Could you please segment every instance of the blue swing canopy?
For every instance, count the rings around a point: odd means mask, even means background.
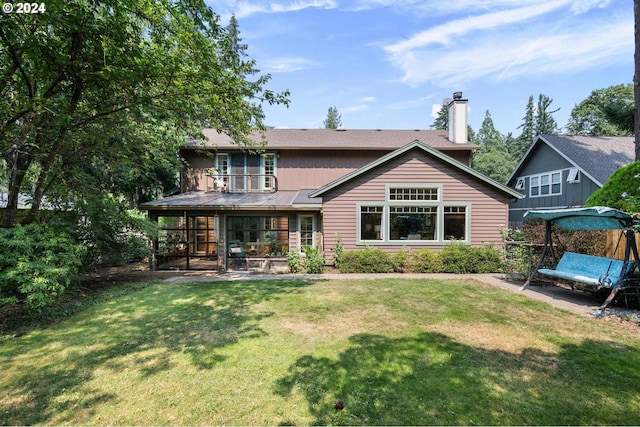
[[[563,229],[570,230],[622,230],[632,227],[635,223],[634,217],[622,211],[613,208],[599,206],[587,208],[573,208],[549,210],[529,210],[524,215],[524,219],[539,218],[552,223]]]

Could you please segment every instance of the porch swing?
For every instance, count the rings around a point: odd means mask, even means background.
[[[631,277],[640,260],[635,238],[635,232],[631,227],[636,223],[633,217],[619,210],[606,207],[594,207],[590,208],[576,208],[552,210],[531,210],[525,213],[524,219],[539,218],[545,221],[545,240],[541,256],[537,266],[530,274],[521,289],[525,289],[536,275],[540,275],[569,281],[578,284],[580,289],[595,293],[609,288],[610,293],[594,315],[601,315],[603,311],[615,298],[620,291],[635,288],[640,304],[640,292],[637,280],[633,280]],[[620,236],[611,258],[581,254],[566,251],[558,261],[552,240],[553,224],[565,230],[620,230]],[[613,258],[619,246],[624,241],[624,258],[621,260]]]

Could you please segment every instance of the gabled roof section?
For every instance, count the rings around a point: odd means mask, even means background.
[[[449,140],[447,130],[421,130],[355,129],[268,129],[263,132],[256,132],[249,138],[257,142],[266,141],[270,150],[285,149],[316,149],[339,150],[395,150],[414,140],[420,140],[425,144],[440,150],[476,150],[480,147],[474,143],[455,144]],[[239,149],[238,145],[234,144],[229,136],[212,129],[203,129],[204,141],[189,140],[186,145],[187,148],[199,148],[214,147],[220,149]]]
[[[543,134],[538,136],[521,160],[508,180],[507,183],[518,177],[521,170],[530,160],[531,154],[541,144],[545,144],[578,169],[596,184],[602,186],[617,169],[634,161],[635,155],[634,137],[590,136],[579,136]]]
[[[374,161],[327,184],[313,192],[309,193],[309,197],[316,197],[321,196],[327,192],[393,159],[415,148],[422,150],[430,155],[447,164],[462,171],[467,174],[504,193],[511,197],[519,199],[525,197],[518,192],[500,183],[465,165],[418,140],[416,140],[396,150],[385,155]]]

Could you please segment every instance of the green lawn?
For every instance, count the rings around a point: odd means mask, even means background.
[[[178,283],[159,282],[112,290],[73,316],[46,329],[35,329],[17,338],[5,334],[0,340],[0,424],[165,425],[301,425],[305,424],[432,425],[493,425],[640,424],[640,336],[630,329],[604,321],[571,314],[521,296],[475,282],[396,279],[303,281],[290,278],[265,281]],[[340,400],[345,408],[339,412],[334,406]]]

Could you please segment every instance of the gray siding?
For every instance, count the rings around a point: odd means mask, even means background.
[[[569,171],[574,166],[546,144],[539,144],[529,157],[530,161],[522,167],[517,177],[507,184],[514,189],[518,178],[524,178],[525,186],[520,192],[526,196],[522,199],[510,203],[509,210],[509,225],[517,227],[522,223],[524,213],[531,209],[576,207],[583,206],[587,199],[599,186],[587,177],[581,173],[579,182],[571,183],[567,182]],[[561,193],[557,195],[541,196],[531,196],[531,176],[557,171],[562,171],[561,186]]]

